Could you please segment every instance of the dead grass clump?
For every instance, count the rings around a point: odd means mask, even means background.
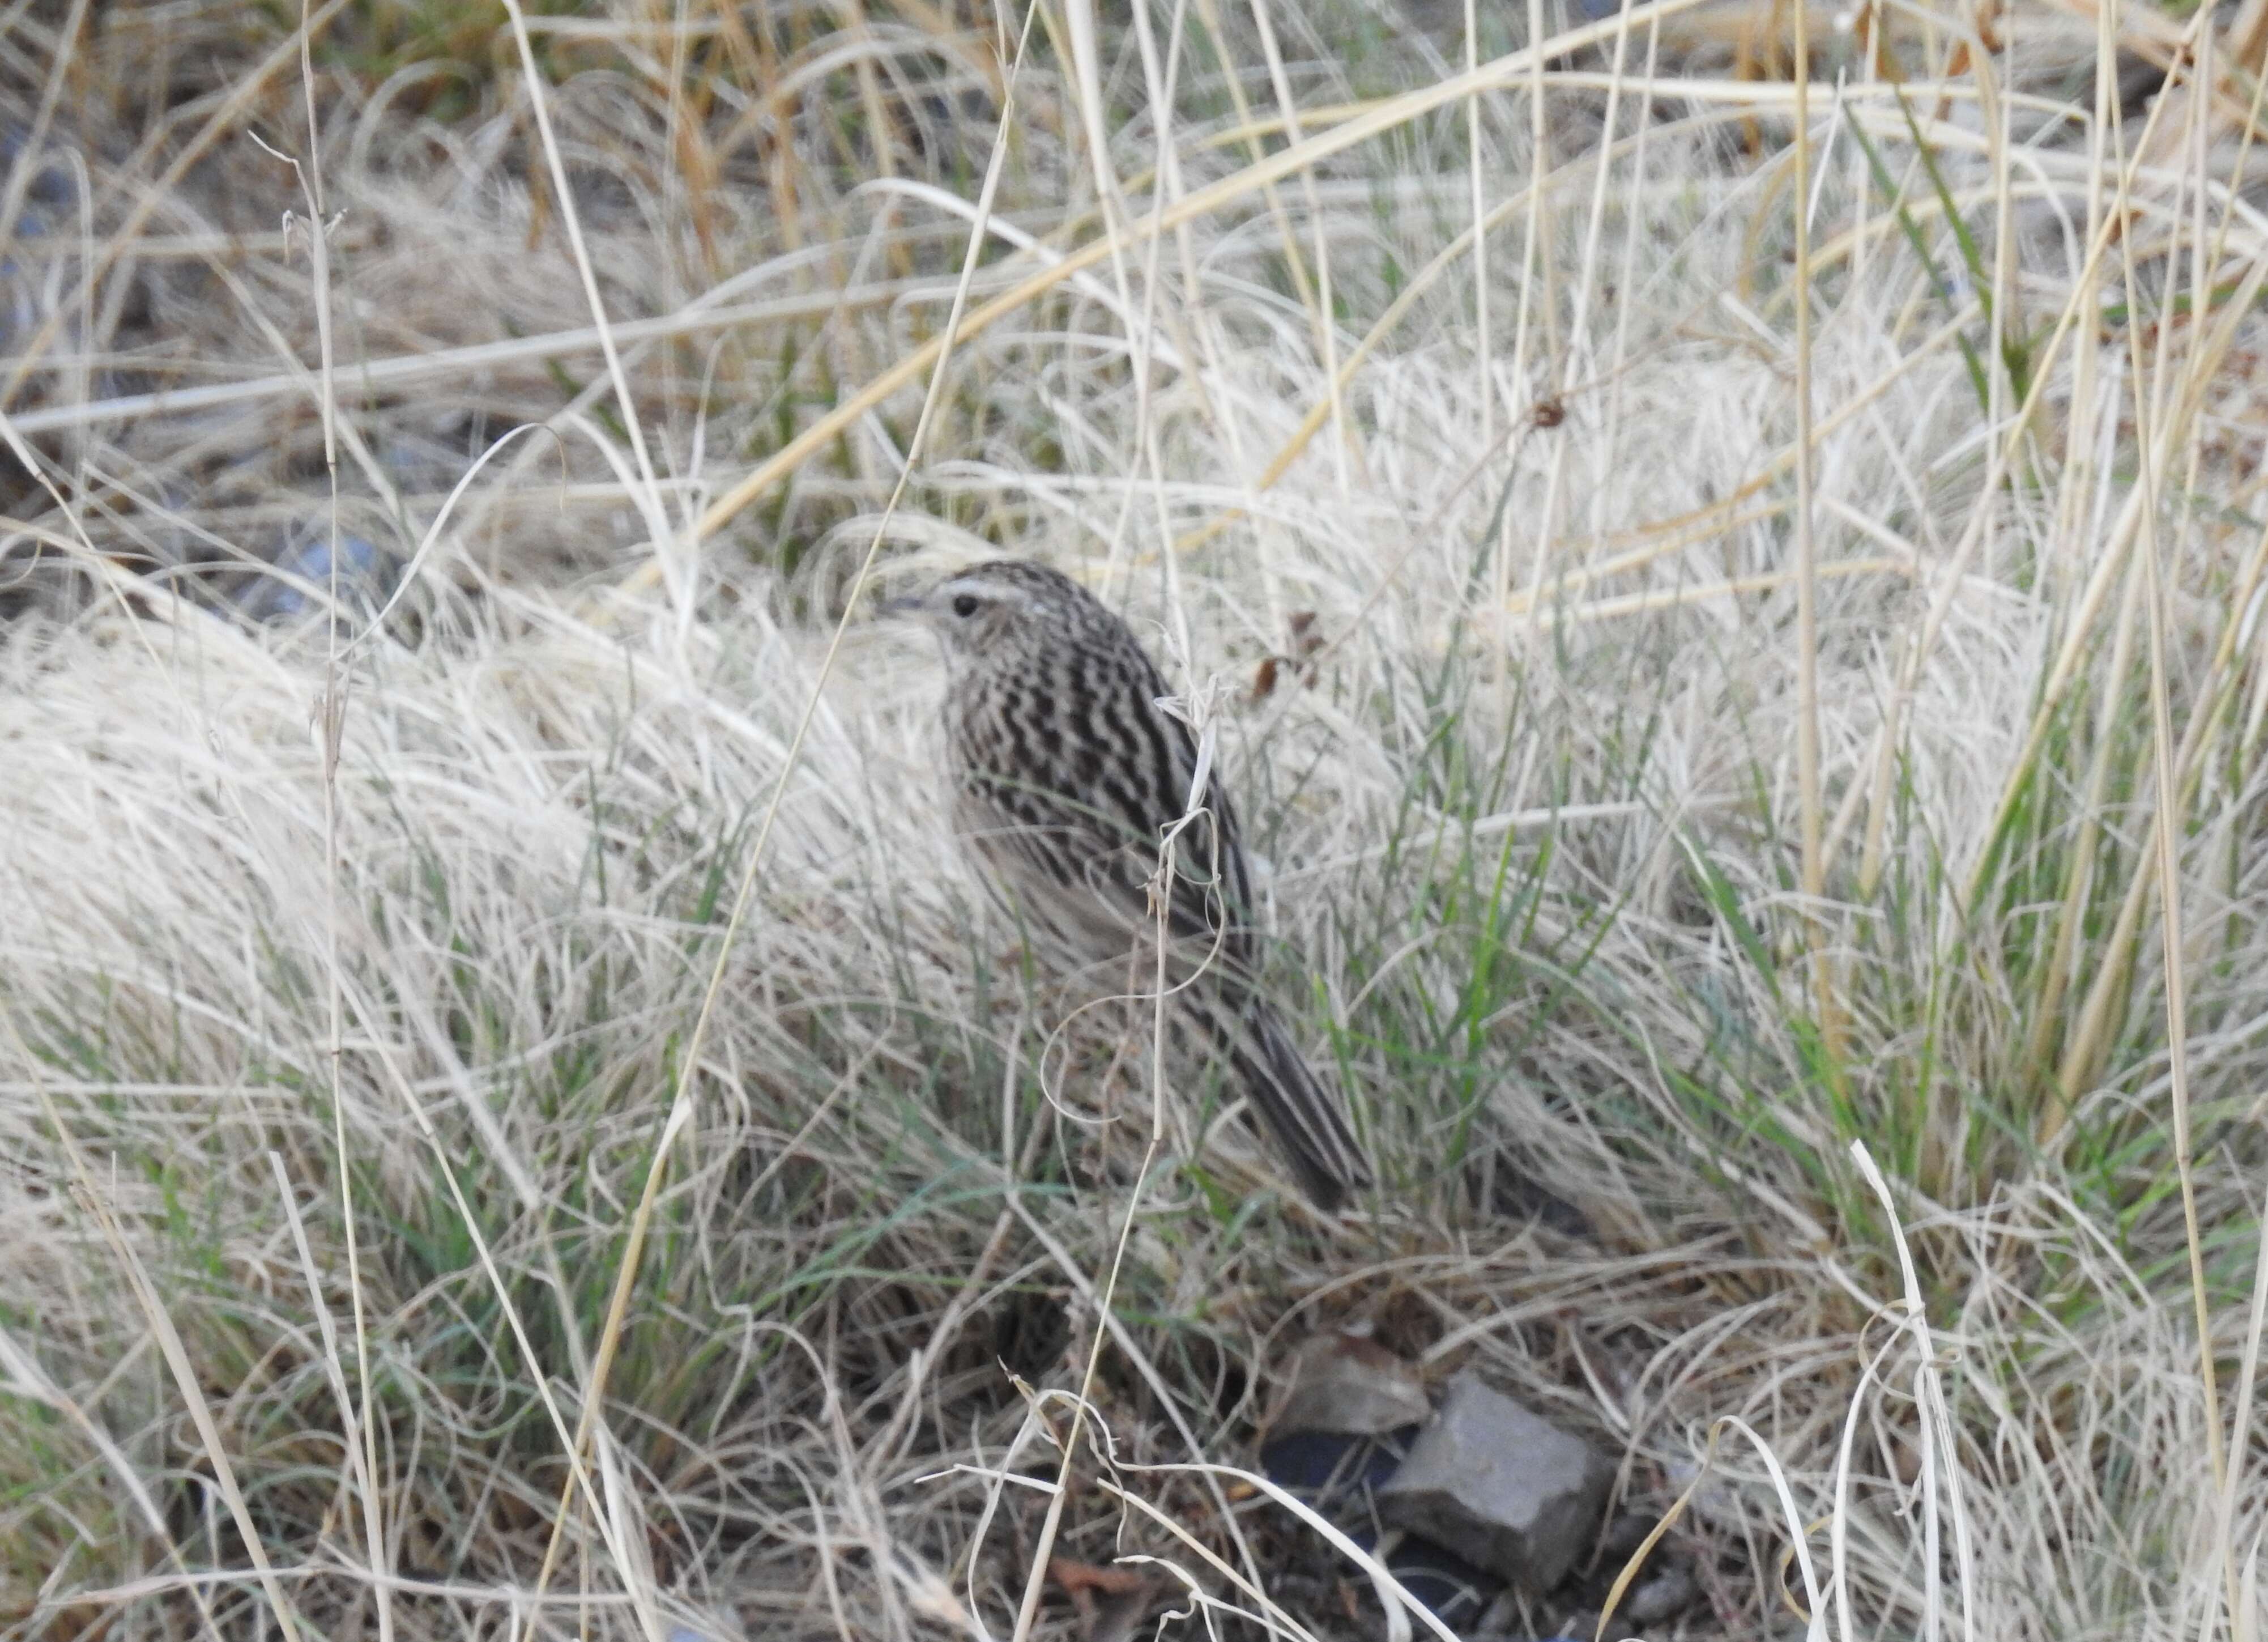
[[[1919,18],[1902,71],[1808,85],[1710,77],[1663,32],[1697,9],[1665,4],[1497,40],[1426,13],[964,9],[313,7],[305,23],[201,4],[3,18],[0,751],[0,1630],[7,1634],[1100,1634],[1170,1589],[1215,1624],[1398,1636],[1369,1573],[1248,1475],[1281,1365],[1315,1331],[1359,1325],[1436,1380],[1474,1366],[1616,1455],[1622,1509],[1663,1519],[1703,1591],[1678,1634],[1970,1634],[2065,1638],[2251,1635],[2257,1535],[2263,684],[2255,627],[2268,538],[2245,452],[2268,247],[2218,41],[2146,109],[2071,67],[2132,40]],[[1217,735],[1259,854],[1286,1010],[1357,1103],[1383,1183],[1364,1216],[1326,1224],[1285,1197],[1256,1136],[1149,1028],[1035,975],[956,858],[935,773],[936,656],[867,616],[873,586],[999,551],[1045,555],[1120,602]],[[1170,1564],[1153,1589],[1091,1572],[1134,1554]]]

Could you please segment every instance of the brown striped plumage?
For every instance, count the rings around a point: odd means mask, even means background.
[[[1158,705],[1167,693],[1159,672],[1126,625],[1074,581],[1035,562],[1002,558],[976,566],[900,606],[928,621],[943,638],[951,677],[944,714],[957,829],[1055,965],[1074,972],[1125,961],[1157,937],[1152,891],[1167,832],[1189,812],[1198,748],[1188,726]],[[1372,1177],[1340,1100],[1317,1081],[1257,984],[1259,943],[1251,923],[1252,892],[1233,810],[1216,774],[1210,775],[1197,820],[1175,834],[1174,871],[1163,910],[1169,941],[1169,974],[1177,1005],[1227,1056],[1311,1199],[1331,1209]]]

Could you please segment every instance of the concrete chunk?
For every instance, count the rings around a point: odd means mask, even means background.
[[[1559,1429],[1467,1372],[1452,1380],[1435,1421],[1422,1432],[1404,1462],[1375,1495],[1385,1520],[1540,1594],[1554,1587],[1593,1541],[1612,1479],[1612,1464],[1588,1443]]]

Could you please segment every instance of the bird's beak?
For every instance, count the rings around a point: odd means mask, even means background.
[[[881,619],[902,619],[917,615],[923,610],[925,602],[920,595],[885,598],[875,604],[875,616]]]

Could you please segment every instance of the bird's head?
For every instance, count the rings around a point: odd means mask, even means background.
[[[1018,653],[1027,647],[1075,637],[1103,611],[1088,593],[1062,573],[1031,560],[1004,558],[981,563],[946,578],[911,595],[884,602],[880,614],[917,619],[938,633],[950,660],[968,662]]]

